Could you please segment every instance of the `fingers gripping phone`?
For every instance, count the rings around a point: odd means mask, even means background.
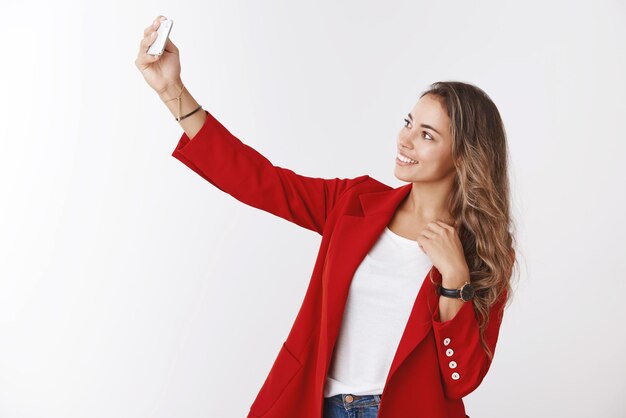
[[[166,19],[161,21],[159,26],[157,30],[157,35],[155,40],[150,46],[147,53],[151,55],[162,55],[165,47],[166,42],[168,38],[173,25],[173,20],[169,19]]]

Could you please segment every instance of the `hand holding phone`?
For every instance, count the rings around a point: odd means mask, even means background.
[[[171,30],[173,25],[173,19],[166,19],[161,21],[156,33],[157,33],[156,38],[149,48],[147,52],[150,55],[161,55],[163,52]]]
[[[179,50],[169,37],[173,23],[172,20],[160,15],[147,27],[143,30],[143,37],[140,42],[137,57],[135,64],[149,85],[160,94],[167,90],[172,86],[181,86],[180,78],[181,70],[179,54]]]

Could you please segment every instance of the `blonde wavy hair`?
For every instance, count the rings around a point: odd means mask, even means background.
[[[428,95],[440,101],[451,120],[452,154],[457,173],[449,201],[449,207],[462,243],[470,272],[470,279],[476,291],[473,301],[474,310],[479,319],[481,344],[489,359],[493,359],[493,354],[485,342],[484,333],[488,323],[490,309],[499,298],[504,297],[503,308],[512,297],[512,280],[514,267],[516,263],[514,235],[515,227],[510,215],[510,198],[508,170],[508,151],[505,129],[497,107],[484,91],[473,85],[456,81],[440,81],[432,84],[419,97]]]

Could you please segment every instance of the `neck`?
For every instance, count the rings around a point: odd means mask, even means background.
[[[411,217],[418,219],[424,222],[424,223],[437,220],[453,225],[454,219],[450,212],[448,201],[451,191],[453,185],[449,182],[441,182],[437,183],[430,182],[426,183],[422,182],[413,182],[412,187],[407,197],[403,203],[402,209],[411,215]]]

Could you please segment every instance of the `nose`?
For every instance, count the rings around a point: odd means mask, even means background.
[[[399,135],[398,142],[398,144],[402,149],[406,149],[410,148],[410,142],[407,138],[402,136],[403,135]]]

